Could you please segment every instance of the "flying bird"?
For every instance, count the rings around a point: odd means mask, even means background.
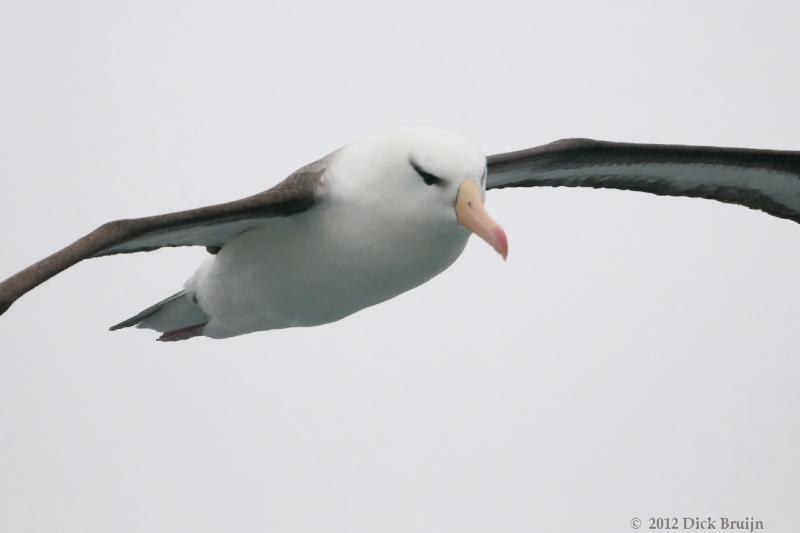
[[[506,233],[484,208],[485,191],[509,187],[568,186],[633,190],[661,195],[699,197],[759,209],[771,215],[800,222],[800,152],[716,147],[639,144],[570,139],[528,149],[486,157],[478,147],[454,132],[432,129],[404,129],[386,132],[354,142],[302,168],[268,190],[240,200],[168,214],[110,222],[0,283],[0,314],[25,293],[82,259],[180,246],[205,246],[210,255],[178,292],[111,328],[135,326],[161,332],[160,341],[176,341],[198,336],[225,338],[263,330],[330,323],[418,286],[443,271],[458,258],[473,233],[504,257],[509,253]]]

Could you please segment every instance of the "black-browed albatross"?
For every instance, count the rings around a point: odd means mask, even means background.
[[[56,274],[86,258],[180,246],[205,246],[211,254],[179,292],[111,328],[135,326],[161,331],[160,341],[181,340],[196,336],[223,338],[263,330],[328,323],[393,297],[424,282],[446,269],[459,256],[473,232],[505,258],[509,249],[504,231],[484,210],[484,190],[508,187],[566,186],[632,190],[664,195],[698,197],[739,204],[800,223],[800,152],[695,146],[635,144],[570,138],[534,148],[484,157],[480,149],[453,132],[431,129],[401,129],[380,134],[350,144],[302,168],[269,190],[237,201],[163,215],[113,221],[0,283],[0,314],[19,297]]]

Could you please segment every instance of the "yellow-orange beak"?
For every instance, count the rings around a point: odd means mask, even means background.
[[[459,186],[455,207],[458,223],[476,234],[490,245],[506,260],[508,252],[508,244],[505,232],[489,215],[485,210],[478,185],[473,180],[467,180]]]

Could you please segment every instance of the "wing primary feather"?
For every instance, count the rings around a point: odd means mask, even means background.
[[[511,187],[588,187],[639,191],[660,195],[706,198],[762,210],[774,216],[800,222],[800,152],[792,151],[694,146],[623,143],[578,139],[566,139],[530,149],[493,155],[488,158],[487,189]]]
[[[113,221],[105,224],[69,245],[26,268],[0,283],[0,314],[2,314],[21,296],[58,273],[84,259],[122,253],[154,250],[163,247],[200,245],[208,247],[212,253],[241,232],[266,222],[269,218],[295,215],[310,209],[320,196],[328,159],[332,156],[326,157],[300,169],[269,190],[240,200],[184,211],[148,217]]]

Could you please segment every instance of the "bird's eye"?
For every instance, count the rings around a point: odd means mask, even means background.
[[[434,175],[428,172],[423,169],[414,161],[410,159],[410,164],[423,180],[426,185],[434,185],[441,186],[445,184],[445,180]]]

